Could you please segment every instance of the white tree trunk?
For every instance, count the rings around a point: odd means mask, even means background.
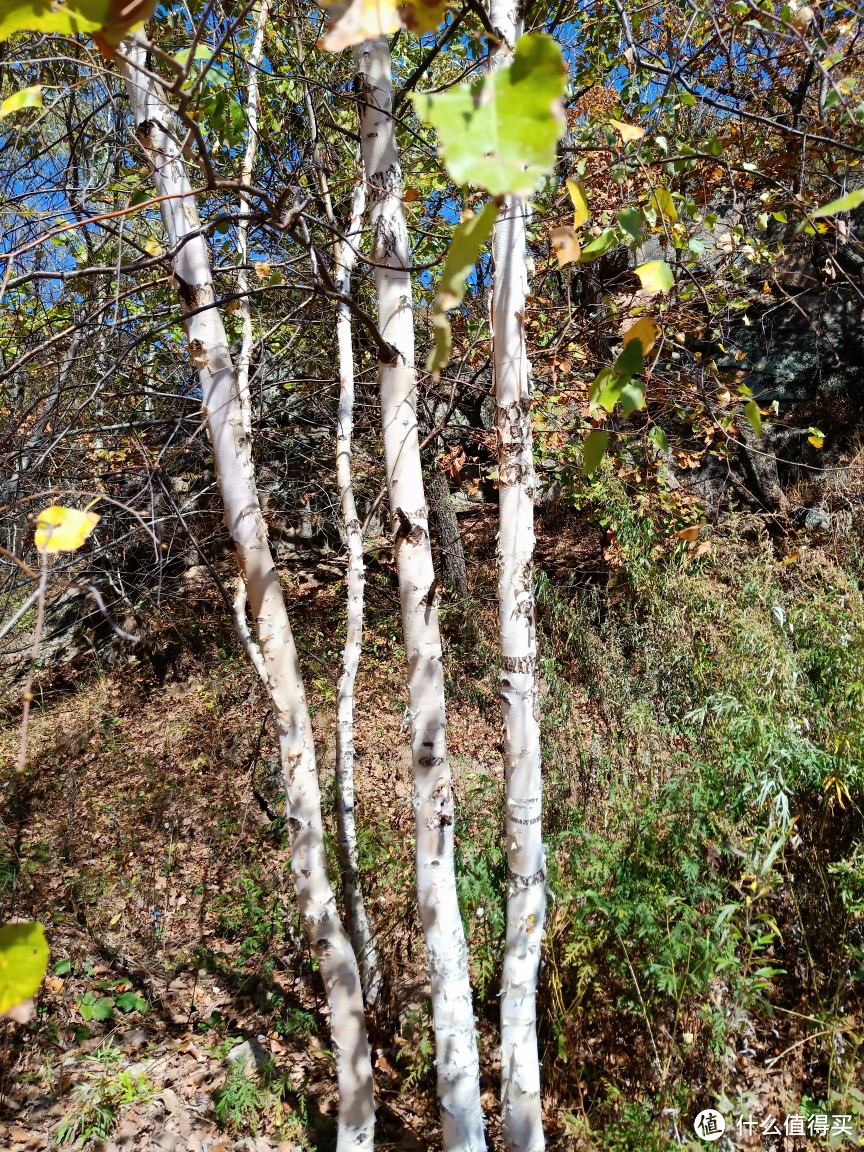
[[[355,817],[354,777],[354,697],[356,677],[362,649],[364,609],[364,582],[363,536],[357,513],[352,476],[352,445],[355,384],[354,373],[351,312],[347,304],[341,301],[337,314],[337,333],[340,375],[340,393],[337,417],[336,452],[336,469],[348,558],[346,578],[347,599],[346,638],[343,650],[343,671],[338,684],[337,699],[336,811],[347,925],[357,958],[367,1003],[375,1005],[381,992],[382,972],[364,904],[360,880]],[[345,240],[336,243],[335,279],[341,294],[348,296],[365,205],[365,187],[361,178],[354,190],[350,223]]]
[[[248,213],[251,205],[248,196],[241,189],[240,198],[241,215],[237,233],[238,267],[237,287],[240,297],[238,310],[241,318],[241,346],[237,361],[237,386],[242,412],[244,433],[251,438],[251,401],[249,385],[251,354],[254,339],[248,281]],[[247,143],[240,175],[240,185],[251,186],[258,141],[258,69],[262,55],[265,31],[270,8],[270,0],[261,0],[256,20],[255,32],[248,62],[247,115]]]
[[[525,255],[527,204],[516,196],[507,196],[493,230],[494,273],[492,326],[499,483],[499,626],[501,649],[499,690],[502,706],[506,791],[505,830],[509,877],[506,936],[501,995],[502,1124],[507,1152],[539,1152],[544,1148],[536,1019],[536,992],[546,900],[546,868],[541,826],[542,790],[533,578],[535,479],[530,411],[530,384],[524,322],[528,286]],[[504,44],[491,59],[493,68],[507,62],[521,31],[515,0],[491,0],[490,17]]]
[[[241,190],[240,197],[240,217],[237,234],[238,266],[237,288],[240,295],[238,311],[241,319],[241,345],[236,364],[237,387],[244,433],[251,443],[252,427],[252,412],[249,382],[251,357],[254,335],[248,291],[248,215],[250,204],[248,196]],[[261,58],[270,4],[269,0],[261,0],[256,20],[255,32],[248,61],[247,116],[247,143],[240,175],[241,185],[251,185],[258,140],[258,68]],[[250,662],[267,685],[267,679],[258,645],[250,633],[246,619],[246,586],[242,575],[238,578],[234,601],[234,624]]]
[[[117,58],[133,109],[136,135],[150,162],[158,195],[166,197],[159,207],[171,247],[189,236],[174,256],[174,279],[182,307],[190,354],[197,368],[203,398],[202,409],[213,448],[214,462],[228,526],[256,626],[279,736],[292,854],[292,869],[300,908],[327,992],[340,1097],[337,1149],[370,1152],[373,1146],[374,1104],[372,1073],[357,963],[339,918],[326,864],[319,790],[311,725],[296,651],[277,572],[268,546],[235,374],[215,296],[207,248],[177,137],[172,131],[172,117],[157,83],[145,73],[146,49],[138,42],[126,42],[124,57]]]
[[[382,37],[354,47],[361,143],[366,176],[381,333],[396,351],[393,361],[379,364],[384,445],[392,519],[397,529],[394,545],[399,581],[412,730],[418,903],[427,947],[444,1147],[449,1152],[475,1152],[486,1147],[479,1089],[479,1067],[466,945],[458,903],[453,860],[454,804],[446,744],[443,672],[436,587],[423,485],[416,408],[415,354],[408,237],[402,201],[402,181],[392,111],[393,96],[390,51]]]

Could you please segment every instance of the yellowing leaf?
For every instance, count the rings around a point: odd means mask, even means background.
[[[0,102],[0,119],[25,108],[33,107],[42,108],[42,85],[35,85],[18,91]]]
[[[577,230],[588,219],[589,215],[587,194],[583,181],[573,178],[568,178],[565,183],[574,207],[574,220],[573,225]]]
[[[323,5],[328,17],[328,29],[326,34],[319,42],[318,46],[326,51],[337,52],[368,39],[375,39],[381,36],[389,36],[400,28],[402,24],[396,5],[388,0],[340,0],[340,2]]]
[[[550,229],[550,240],[560,268],[571,262],[578,262],[580,257],[580,246],[573,228],[569,226],[563,226]]]
[[[824,444],[824,434],[817,428],[812,427],[808,429],[809,433],[808,438],[809,443],[816,449],[821,449]]]
[[[52,0],[4,0],[0,9],[0,41],[18,31],[33,31],[51,34],[68,35],[91,33],[105,56],[114,57],[117,47],[130,31],[150,17],[155,7],[157,0],[68,0],[64,3],[56,3]]]
[[[271,267],[268,261],[254,262],[254,270],[259,280],[265,281],[270,278],[271,271]]]
[[[609,123],[619,135],[624,143],[636,142],[642,139],[646,134],[646,130],[640,127],[622,122],[614,119],[610,119]]]
[[[144,242],[143,247],[151,256],[156,257],[160,256],[165,252],[162,246],[155,238],[149,238]]]
[[[34,540],[36,548],[43,554],[77,550],[91,533],[100,520],[100,516],[94,513],[55,505],[47,508],[39,513]]]
[[[864,188],[858,188],[810,213],[813,219],[833,215],[841,212],[850,211],[864,204]]]
[[[398,9],[398,14],[405,27],[419,36],[429,32],[436,31],[443,22],[449,6],[448,0],[403,0]]]
[[[670,290],[674,284],[674,275],[671,268],[664,260],[654,260],[637,267],[635,271],[640,280],[642,290],[646,292],[664,292]]]
[[[762,419],[760,409],[754,400],[750,400],[745,406],[744,410],[744,414],[753,429],[756,436],[760,436],[762,432]]]
[[[666,220],[671,223],[677,222],[678,216],[671,193],[666,188],[660,187],[655,190],[651,197],[651,202],[659,214]]]
[[[62,6],[55,4],[50,0],[4,0],[0,14],[0,41],[12,34],[21,31],[32,31],[65,35],[90,32],[99,29],[108,17],[108,0],[69,0]]]
[[[653,349],[660,334],[660,328],[650,316],[643,316],[633,324],[623,337],[623,344],[625,348],[634,340],[638,340],[642,347],[643,359]]]
[[[41,924],[33,922],[6,925],[0,928],[0,1017],[4,1015],[35,996],[47,968],[49,950]]]

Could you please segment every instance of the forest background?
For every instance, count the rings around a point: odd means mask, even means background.
[[[537,996],[542,1115],[548,1147],[619,1152],[698,1145],[693,1116],[717,1106],[730,1125],[721,1147],[855,1146],[864,1136],[864,943],[861,373],[864,361],[862,20],[854,5],[560,3],[519,11],[525,32],[553,37],[567,67],[553,160],[527,196],[528,289],[521,329],[531,367],[536,515],[537,706],[543,762],[547,909]],[[0,160],[3,274],[0,331],[4,708],[2,919],[43,923],[52,953],[32,1020],[3,1022],[2,1139],[13,1146],[333,1148],[338,1104],[325,984],[298,910],[272,696],[253,669],[235,561],[214,459],[178,258],[194,246],[164,231],[150,142],[131,110],[123,61],[135,55],[111,8],[87,1],[64,10],[90,22],[53,30],[38,3],[0,7]],[[365,562],[365,617],[354,713],[358,875],[380,964],[381,991],[366,1009],[377,1095],[377,1147],[440,1147],[433,1018],[414,880],[414,792],[397,555],[413,531],[387,503],[378,373],[389,358],[368,192],[358,161],[359,120],[370,108],[350,52],[326,51],[324,13],[278,2],[265,5],[161,4],[137,35],[150,45],[136,73],[161,77],[197,210],[231,354],[248,379],[249,434],[262,513],[297,642],[316,747],[330,873],[343,914],[352,904],[340,860],[339,703],[353,537]],[[489,301],[501,268],[480,244],[456,278],[441,271],[456,228],[480,219],[488,197],[472,176],[461,179],[415,92],[447,93],[497,67],[511,37],[477,0],[385,28],[392,65],[395,138],[411,257],[422,463],[438,586],[423,590],[440,617],[455,809],[455,876],[479,1034],[480,1092],[490,1146],[501,1148],[499,998],[508,888],[497,606],[500,467]],[[355,383],[351,475],[357,510],[353,529],[336,463],[340,422],[340,324],[351,323]],[[33,543],[37,516],[48,504],[96,511],[86,543],[55,555]],[[441,276],[447,283],[452,355],[442,356]],[[21,772],[22,697],[33,694]],[[358,15],[335,9],[337,32]]]

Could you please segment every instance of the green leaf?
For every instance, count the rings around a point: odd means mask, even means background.
[[[724,148],[723,144],[716,135],[712,135],[702,146],[702,150],[715,157],[723,156]]]
[[[565,124],[561,101],[567,79],[560,47],[546,34],[531,34],[518,39],[513,64],[484,75],[469,85],[460,85],[439,94],[411,94],[419,116],[437,129],[444,161],[451,178],[458,184],[473,184],[487,189],[494,195],[512,194],[530,196],[539,179],[554,169],[556,146]]]
[[[610,229],[606,229],[601,235],[593,239],[581,249],[580,258],[580,262],[589,262],[600,257],[610,250],[616,243],[616,235],[614,230]]]
[[[682,106],[688,107],[692,107],[696,105],[696,99],[690,92],[681,92],[679,95],[679,99]]]
[[[68,975],[71,970],[71,961],[68,957],[60,960],[55,964],[54,969],[55,975],[62,976]]]
[[[88,991],[79,1003],[79,1010],[83,1019],[87,1021],[105,1021],[112,1018],[114,1006],[113,1001],[106,997],[96,998],[92,991]]]
[[[611,414],[619,398],[621,387],[625,380],[618,376],[612,367],[608,366],[599,371],[589,391],[589,403],[600,406]]]
[[[757,437],[761,435],[762,431],[762,417],[758,406],[754,400],[750,400],[746,405],[744,409],[744,414]]]
[[[116,1006],[125,1013],[128,1013],[135,1010],[142,1012],[146,1011],[148,1007],[147,1001],[139,995],[131,991],[128,991],[116,996],[114,1000]]]
[[[0,102],[0,120],[8,115],[23,109],[33,107],[42,108],[42,85],[34,85],[20,90]]]
[[[818,218],[828,216],[855,209],[864,203],[864,188],[859,188],[821,207],[810,214],[812,218]]]
[[[599,466],[607,449],[609,441],[608,433],[598,429],[591,432],[586,436],[583,447],[583,465],[582,472],[583,476],[588,476]]]
[[[0,927],[0,1016],[5,1015],[9,1010],[34,997],[45,974],[49,955],[49,950],[42,925],[35,921]]]
[[[645,406],[645,384],[638,380],[629,380],[621,390],[620,397],[621,409],[624,416],[629,416],[632,412]]]
[[[642,239],[646,230],[646,222],[641,211],[635,208],[623,209],[617,213],[617,221],[620,227],[634,239],[638,241]]]
[[[641,372],[643,367],[643,347],[641,341],[637,338],[629,341],[615,361],[614,368],[618,374],[629,378]]]
[[[449,361],[452,348],[452,335],[445,311],[458,305],[464,297],[467,279],[492,231],[499,209],[496,201],[489,201],[479,214],[471,217],[460,224],[453,236],[448,250],[436,300],[433,318],[436,342],[427,360],[426,369],[437,377]]]
[[[636,267],[635,272],[640,280],[643,291],[668,291],[674,286],[674,274],[672,269],[665,261],[655,260]]]
[[[668,440],[664,430],[658,425],[654,425],[648,433],[648,438],[654,445],[658,451],[664,451],[668,449]]]
[[[30,31],[68,35],[91,32],[101,29],[109,16],[110,0],[69,0],[62,6],[57,6],[50,0],[4,0],[0,17],[0,41],[12,34],[21,31]]]

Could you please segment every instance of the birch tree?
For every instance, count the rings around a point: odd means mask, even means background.
[[[311,724],[296,649],[278,576],[267,541],[237,380],[215,294],[207,246],[201,231],[197,208],[171,115],[155,77],[146,68],[147,46],[137,40],[125,42],[125,54],[117,59],[132,106],[136,135],[152,168],[163,222],[173,254],[173,277],[183,314],[190,356],[196,366],[202,394],[202,408],[211,443],[224,512],[256,628],[280,744],[292,854],[292,869],[301,912],[327,991],[340,1100],[337,1147],[340,1152],[373,1148],[374,1114],[373,1080],[357,961],[338,915],[326,865],[320,797]]]
[[[537,1152],[544,1147],[536,1023],[536,992],[545,910],[545,855],[542,840],[542,787],[537,676],[537,652],[533,584],[535,474],[533,464],[529,368],[524,325],[527,293],[526,246],[526,201],[510,193],[501,199],[492,239],[494,273],[492,307],[493,374],[496,409],[499,509],[498,562],[498,601],[501,654],[499,689],[502,710],[505,775],[505,830],[508,871],[507,920],[501,990],[501,1085],[503,1135],[507,1152]],[[491,0],[490,17],[502,40],[489,61],[492,69],[508,63],[523,28],[515,0]]]
[[[336,439],[336,473],[347,552],[346,590],[347,594],[346,637],[342,655],[342,671],[337,690],[336,812],[347,926],[358,960],[364,992],[368,1003],[374,1004],[380,995],[382,979],[380,963],[365,908],[360,881],[355,814],[354,762],[355,758],[354,724],[355,684],[362,648],[364,608],[364,581],[363,537],[355,501],[352,468],[355,381],[350,308],[343,300],[337,309],[337,336],[340,384]],[[353,192],[350,223],[345,239],[336,244],[336,283],[343,296],[348,296],[361,232],[365,201],[365,184],[361,177]]]
[[[472,86],[414,98],[421,114],[436,126],[450,176],[460,183],[476,182],[494,195],[479,215],[470,214],[456,230],[443,271],[435,311],[436,344],[427,367],[439,372],[450,357],[451,334],[445,311],[461,301],[467,276],[491,230],[493,239],[494,281],[492,307],[493,368],[498,449],[499,524],[499,624],[501,647],[499,690],[502,702],[506,787],[505,833],[509,875],[507,924],[501,998],[503,1128],[507,1149],[531,1152],[543,1148],[535,999],[545,904],[545,862],[541,834],[541,770],[536,684],[537,654],[533,594],[533,502],[536,482],[533,468],[528,365],[524,326],[527,289],[525,203],[538,179],[552,168],[563,116],[560,107],[564,72],[559,48],[546,36],[521,37],[515,6],[501,2],[491,13],[501,38],[479,92]]]
[[[379,363],[381,410],[390,507],[396,531],[394,543],[408,676],[416,821],[416,874],[419,909],[427,948],[444,1146],[448,1152],[475,1152],[486,1147],[479,1089],[479,1067],[466,946],[457,897],[453,857],[454,801],[446,741],[442,652],[437,609],[437,580],[433,564],[423,483],[417,417],[414,333],[408,236],[402,201],[402,178],[395,132],[391,58],[387,40],[381,37],[354,46],[361,147],[366,176],[380,331],[393,348],[390,359]]]

